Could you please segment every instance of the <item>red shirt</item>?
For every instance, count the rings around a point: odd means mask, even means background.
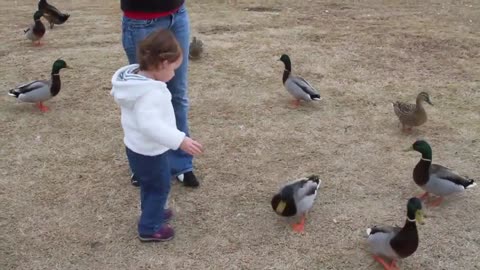
[[[163,17],[168,16],[176,12],[179,8],[176,9],[171,11],[165,12],[149,12],[129,11],[124,11],[124,16],[129,17],[127,18],[142,20],[154,19]]]
[[[121,8],[123,11],[125,16],[132,19],[146,20],[150,19],[154,19],[163,17],[168,16],[176,12],[181,8],[185,1],[186,0],[121,0]]]

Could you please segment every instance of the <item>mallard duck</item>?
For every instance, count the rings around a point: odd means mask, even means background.
[[[427,115],[425,110],[422,104],[424,101],[433,106],[431,99],[428,93],[422,92],[418,94],[416,100],[416,104],[410,104],[398,101],[394,103],[392,103],[395,113],[399,119],[402,126],[402,130],[404,130],[407,126],[410,131],[412,126],[419,126],[423,124],[427,121]]]
[[[195,37],[193,37],[193,39],[191,43],[190,42],[189,53],[189,59],[195,60],[200,58],[202,53],[203,53],[203,42]]]
[[[408,200],[407,207],[407,218],[403,228],[395,226],[376,226],[367,229],[368,242],[369,244],[375,260],[382,264],[385,270],[391,270],[398,269],[396,262],[397,260],[405,258],[413,254],[418,249],[419,239],[416,223],[423,224],[423,214],[421,201],[418,198],[414,197]],[[385,262],[384,258],[392,260],[390,264]]]
[[[60,12],[57,8],[51,5],[45,0],[40,0],[38,4],[38,9],[44,12],[44,16],[48,21],[50,25],[50,29],[54,28],[54,24],[58,24],[58,25],[62,24],[67,21],[70,16],[69,14]]]
[[[316,100],[321,100],[320,94],[311,84],[301,77],[292,75],[291,61],[288,55],[283,54],[279,60],[283,62],[285,67],[284,73],[282,78],[283,84],[286,89],[295,99],[292,103],[295,108],[299,106],[301,100],[308,102]]]
[[[33,24],[32,24],[25,30],[24,31],[26,38],[32,41],[34,45],[39,46],[40,44],[40,40],[44,35],[46,31],[45,27],[41,20],[42,15],[43,17],[43,12],[39,10],[35,12],[33,16],[34,22]]]
[[[429,144],[423,140],[418,140],[410,147],[405,151],[416,151],[422,154],[422,157],[413,170],[413,179],[415,183],[423,189],[426,192],[420,196],[421,201],[427,199],[430,193],[431,193],[439,197],[436,200],[430,203],[430,206],[438,206],[442,201],[445,196],[463,192],[467,189],[476,186],[475,181],[460,175],[452,169],[436,164],[432,164],[432,150]]]
[[[321,185],[321,181],[317,175],[313,175],[308,177],[295,180],[292,182],[282,187],[278,193],[274,195],[271,201],[271,205],[273,209],[278,215],[286,217],[293,217],[300,218],[299,222],[292,225],[293,230],[297,232],[304,232],[304,224],[307,213],[311,208],[317,195],[317,191]]]
[[[70,68],[64,60],[59,59],[54,62],[52,69],[51,76],[51,80],[36,80],[16,87],[16,88],[9,90],[9,95],[15,97],[22,102],[32,103],[36,103],[38,108],[43,112],[50,110],[42,103],[52,98],[58,94],[61,88],[61,84],[60,77],[59,73],[61,69],[66,68]]]

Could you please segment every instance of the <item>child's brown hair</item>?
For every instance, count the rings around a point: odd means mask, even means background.
[[[153,32],[146,37],[139,45],[137,53],[138,60],[141,70],[147,70],[151,68],[157,68],[159,64],[166,60],[171,63],[177,61],[182,55],[182,51],[180,45],[171,31],[163,29],[158,30]]]

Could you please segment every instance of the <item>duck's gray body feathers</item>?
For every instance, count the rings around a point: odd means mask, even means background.
[[[321,180],[317,183],[313,181],[309,181],[308,178],[302,178],[292,183],[287,185],[282,188],[280,193],[282,198],[287,198],[292,196],[297,210],[296,215],[300,215],[306,212],[312,208],[315,199],[317,195],[317,192],[321,184]]]
[[[429,179],[427,183],[421,187],[427,192],[440,196],[445,196],[465,191],[465,189],[477,185],[471,180],[458,174],[458,173],[451,169],[437,164],[431,164],[429,171]]]
[[[308,101],[317,100],[321,100],[321,98],[318,92],[309,82],[302,78],[298,76],[294,76],[290,75],[287,79],[284,84],[287,91],[298,100]]]
[[[17,97],[17,99],[23,102],[31,103],[42,102],[46,101],[52,98],[52,95],[50,90],[51,82],[44,80],[37,80],[32,82],[19,86],[9,91],[9,95]]]
[[[24,30],[26,38],[34,42],[40,40],[43,36],[43,35],[41,36],[35,35],[33,30],[35,25],[35,23],[33,23],[25,30]]]
[[[371,250],[373,254],[380,255],[392,259],[399,259],[400,256],[394,251],[390,243],[395,236],[400,232],[402,228],[395,226],[396,227],[390,226],[375,226],[375,227],[367,229],[368,240]]]

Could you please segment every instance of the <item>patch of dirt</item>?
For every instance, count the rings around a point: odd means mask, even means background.
[[[246,11],[257,12],[280,12],[281,10],[281,9],[269,7],[255,6],[257,7],[249,7],[245,8]]]
[[[230,33],[247,32],[257,30],[254,25],[215,25],[211,26],[198,28],[197,32],[204,35],[217,35],[226,33]]]

